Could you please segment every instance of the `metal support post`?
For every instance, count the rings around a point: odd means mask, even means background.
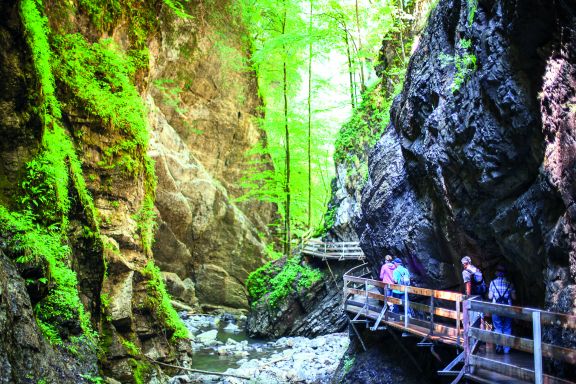
[[[430,331],[429,335],[432,336],[434,332],[434,294],[432,294],[430,298]]]
[[[542,351],[541,328],[541,315],[539,311],[535,311],[532,313],[533,331],[533,342],[534,364],[535,384],[543,384],[542,356]]]
[[[461,323],[460,325],[461,319],[461,301],[459,298],[456,302],[456,310],[457,314],[456,319],[457,339],[457,345],[459,348],[461,344],[460,337]]]
[[[408,291],[406,286],[402,286],[404,287],[404,327],[407,329],[409,325],[408,314],[409,310]]]
[[[464,327],[463,336],[464,358],[464,372],[468,374],[470,370],[469,363],[470,348],[468,331],[469,333],[469,307],[470,303],[468,299],[463,302],[463,329]]]
[[[368,285],[366,281],[364,281],[365,295],[365,300],[366,316],[370,315],[369,314],[369,302],[368,289]]]

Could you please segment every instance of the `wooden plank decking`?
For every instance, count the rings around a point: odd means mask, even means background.
[[[428,342],[450,345],[463,350],[462,354],[444,370],[438,373],[445,375],[458,375],[453,367],[463,364],[464,374],[459,376],[478,383],[511,384],[539,383],[546,384],[567,384],[573,382],[553,376],[552,372],[544,373],[540,370],[542,357],[548,358],[576,365],[576,350],[557,345],[542,343],[540,337],[532,339],[500,334],[479,328],[477,323],[480,313],[489,314],[498,314],[522,321],[533,322],[535,336],[542,325],[558,327],[564,329],[576,329],[576,316],[549,312],[536,309],[501,305],[481,301],[474,297],[468,298],[458,293],[384,283],[368,278],[369,272],[364,265],[352,269],[344,275],[344,310],[349,316],[353,329],[354,323],[363,322],[374,331],[381,326],[393,328],[422,338]],[[496,354],[492,348],[494,344],[510,346],[513,351],[509,354]],[[389,297],[387,293],[391,289],[403,292],[402,298]],[[408,309],[393,314],[388,309],[392,305],[398,305]]]

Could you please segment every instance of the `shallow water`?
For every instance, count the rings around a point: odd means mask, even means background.
[[[230,339],[240,342],[247,341],[248,345],[245,349],[248,352],[249,356],[221,355],[218,352],[218,346],[200,347],[193,350],[192,368],[197,369],[218,372],[223,372],[230,368],[239,368],[237,362],[243,359],[256,359],[269,356],[279,350],[273,347],[270,340],[254,339],[247,336],[244,322],[239,322],[235,323],[240,327],[235,332],[225,329],[229,322],[224,320],[217,321],[218,317],[206,316],[192,316],[184,320],[185,323],[195,336],[204,332],[215,329],[218,331],[216,339],[224,344]],[[194,318],[206,320],[204,321],[193,321]]]

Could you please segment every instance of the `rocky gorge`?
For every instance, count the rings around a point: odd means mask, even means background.
[[[222,383],[435,382],[438,365],[427,351],[411,349],[427,372],[417,372],[389,334],[376,336],[365,354],[345,332],[348,321],[342,310],[342,274],[358,262],[329,262],[290,255],[266,264],[279,243],[280,199],[243,198],[246,191],[241,181],[247,172],[273,172],[277,166],[268,154],[250,150],[267,146],[267,136],[261,126],[266,104],[256,71],[246,64],[257,54],[235,2],[222,0],[208,2],[146,1],[22,0],[0,3],[0,115],[0,383]],[[469,254],[490,278],[497,263],[505,263],[513,273],[520,304],[576,315],[575,177],[576,163],[576,6],[567,0],[442,0],[403,2],[381,44],[376,86],[367,87],[351,118],[336,138],[336,176],[323,227],[315,233],[328,241],[359,241],[375,278],[386,254],[404,258],[417,286],[459,290],[461,285],[460,257]],[[199,352],[225,361],[228,377],[188,373],[201,360]],[[546,327],[543,339],[574,348],[576,337],[570,330]],[[249,276],[267,266],[255,292],[273,281],[283,288],[253,297]],[[575,377],[573,367],[556,366],[567,378]],[[281,275],[292,261],[292,274]]]

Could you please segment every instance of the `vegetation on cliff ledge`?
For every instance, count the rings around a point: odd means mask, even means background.
[[[264,300],[272,307],[277,307],[283,299],[292,294],[311,287],[316,282],[322,280],[322,273],[319,271],[301,263],[300,257],[294,257],[287,260],[285,258],[270,262],[261,267],[250,274],[246,282],[247,289],[250,297],[250,301],[254,304],[259,301]]]

